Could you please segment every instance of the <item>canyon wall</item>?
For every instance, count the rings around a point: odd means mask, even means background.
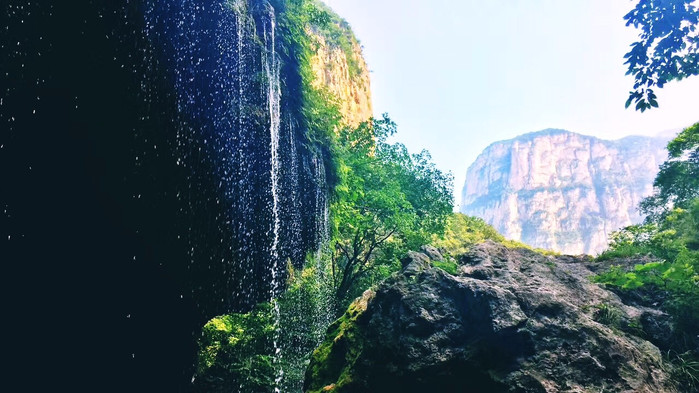
[[[642,218],[637,209],[639,202],[652,192],[652,183],[660,165],[666,158],[665,146],[668,139],[631,136],[619,140],[609,141],[565,131],[551,129],[520,136],[510,140],[497,142],[486,148],[469,168],[462,193],[461,212],[483,218],[505,236],[538,247],[571,254],[597,254],[606,248],[609,235],[618,228],[641,222]]]

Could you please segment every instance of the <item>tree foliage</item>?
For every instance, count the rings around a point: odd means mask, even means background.
[[[643,290],[661,294],[660,298],[665,299],[660,305],[674,317],[675,329],[671,333],[674,340],[670,349],[676,353],[668,359],[676,366],[674,376],[683,391],[696,391],[699,385],[699,338],[697,334],[699,323],[699,123],[686,129],[668,144],[669,160],[663,164],[654,184],[657,193],[641,202],[641,209],[650,216],[645,224],[630,226],[612,234],[609,249],[599,256],[598,260],[633,257],[640,255],[649,256],[656,261],[637,265],[632,269],[616,266],[596,277],[595,281],[625,290]]]
[[[333,315],[329,314],[334,299],[326,266],[321,259],[310,258],[305,268],[296,272],[290,264],[287,289],[280,297],[271,303],[262,303],[247,313],[234,313],[213,318],[203,328],[199,343],[196,372],[193,385],[194,391],[206,393],[222,392],[241,391],[255,393],[272,393],[276,385],[284,392],[302,391],[303,378],[312,351],[321,343],[327,327],[332,321]]]
[[[385,117],[362,124],[355,130],[340,133],[336,149],[339,181],[331,209],[334,230],[332,264],[337,297],[342,304],[372,282],[372,275],[391,265],[396,266],[397,257],[409,249],[415,249],[431,240],[432,235],[443,231],[452,209],[451,176],[443,173],[436,168],[427,152],[411,155],[402,144],[388,144],[386,139],[395,133],[395,123]]]
[[[633,43],[630,50],[625,56],[628,67],[627,75],[633,75],[635,80],[634,87],[626,103],[627,108],[634,102],[636,110],[644,111],[658,106],[654,88],[661,88],[669,81],[682,79],[699,74],[699,11],[694,0],[639,0],[635,8],[624,17],[627,26],[632,26],[640,30],[639,41]]]
[[[196,391],[205,392],[226,392],[233,386],[240,387],[240,391],[257,392],[268,392],[272,390],[268,387],[274,386],[275,376],[274,356],[269,349],[272,345],[275,331],[271,305],[266,303],[260,305],[250,312],[245,314],[233,314],[217,317],[208,322],[202,329],[202,335],[200,339],[196,374],[193,382]]]
[[[612,234],[609,249],[598,258],[603,260],[618,257],[631,257],[635,255],[650,255],[659,261],[637,266],[633,271],[627,272],[620,268],[615,268],[599,277],[598,281],[628,289],[633,289],[649,285],[669,291],[672,296],[675,312],[689,314],[689,319],[699,323],[699,177],[699,123],[686,129],[668,144],[669,159],[662,166],[655,180],[656,193],[640,203],[642,210],[651,215],[644,225],[632,225]]]
[[[459,257],[467,252],[474,246],[485,241],[490,240],[504,245],[509,248],[523,248],[535,251],[545,255],[557,255],[559,253],[549,250],[534,248],[518,241],[507,239],[494,228],[479,217],[470,216],[459,213],[452,213],[448,218],[446,228],[443,234],[433,235],[432,244],[440,250],[444,256],[448,259]]]
[[[505,238],[481,218],[469,216],[459,213],[454,213],[449,218],[446,230],[443,236],[436,236],[432,243],[446,254],[452,256],[456,256],[461,255],[469,251],[471,247],[486,240],[492,240],[500,243],[505,242]]]
[[[648,222],[659,222],[675,207],[687,209],[694,199],[699,198],[699,122],[683,131],[668,144],[669,159],[661,165],[660,170],[654,182],[656,192],[651,196],[643,200],[640,206],[641,211],[648,216]]]
[[[674,209],[659,223],[631,226],[613,234],[609,250],[602,254],[599,259],[608,259],[614,257],[631,257],[635,255],[649,255],[658,261],[637,265],[631,272],[617,266],[597,277],[596,281],[625,289],[635,289],[646,286],[668,292],[669,297],[666,306],[675,316],[682,330],[689,333],[699,325],[699,199],[694,199],[686,210],[678,208]]]

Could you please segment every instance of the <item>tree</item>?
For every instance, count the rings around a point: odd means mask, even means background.
[[[671,340],[666,345],[678,355],[669,359],[682,373],[676,373],[675,378],[683,391],[697,391],[699,385],[699,353],[699,338],[696,328],[699,324],[699,122],[683,131],[668,144],[669,159],[663,164],[654,184],[657,193],[641,202],[641,210],[650,215],[646,224],[630,226],[612,234],[609,250],[600,255],[599,260],[647,255],[656,261],[634,266],[631,270],[615,265],[608,271],[596,277],[596,281],[625,290],[644,288],[639,294],[660,299],[660,306],[672,315],[674,327],[671,332]]]
[[[448,217],[452,209],[451,176],[441,172],[431,163],[429,154],[425,152],[411,156],[402,144],[388,144],[385,140],[395,132],[395,123],[385,117],[360,125],[356,130],[342,132],[338,135],[337,152],[339,181],[332,206],[333,225],[334,229],[332,263],[333,280],[340,309],[349,298],[372,281],[370,277],[376,270],[397,263],[396,257],[409,249],[414,249],[429,242],[433,234],[443,232]]]
[[[699,198],[689,202],[686,209],[676,208],[670,211],[661,221],[641,226],[636,225],[625,228],[613,234],[609,249],[600,256],[599,260],[640,255],[649,255],[657,261],[638,265],[629,271],[620,267],[615,267],[597,277],[596,281],[625,289],[636,289],[642,287],[649,287],[668,293],[665,306],[675,317],[679,334],[689,334],[688,341],[699,344],[695,329],[699,324]]]
[[[687,209],[694,199],[699,198],[699,122],[682,131],[676,138],[669,142],[668,147],[669,159],[661,165],[660,170],[654,182],[655,193],[641,202],[640,209],[648,217],[648,221],[658,222],[664,218],[673,207]]]
[[[699,74],[699,11],[694,4],[696,0],[640,0],[634,9],[625,16],[626,25],[640,29],[639,41],[633,43],[630,50],[625,56],[628,67],[627,75],[633,75],[635,80],[634,88],[626,103],[627,109],[634,101],[636,110],[644,111],[658,106],[653,87],[661,88],[669,81],[682,79]]]

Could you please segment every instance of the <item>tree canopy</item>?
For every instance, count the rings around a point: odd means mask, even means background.
[[[658,106],[657,98],[653,88],[661,88],[669,81],[682,79],[699,74],[699,11],[695,5],[695,0],[639,0],[635,8],[624,17],[627,26],[632,26],[640,30],[639,40],[631,44],[631,49],[625,56],[628,67],[627,75],[633,75],[635,80],[634,86],[626,103],[627,108],[634,102],[636,110],[644,111]]]
[[[682,131],[676,138],[669,142],[668,147],[669,159],[661,165],[660,170],[654,182],[656,192],[651,196],[643,200],[640,207],[642,212],[648,216],[648,220],[658,222],[670,212],[672,207],[687,209],[694,199],[699,198],[699,122]]]
[[[451,176],[438,170],[431,161],[431,156],[425,151],[411,156],[402,144],[389,144],[386,139],[395,133],[395,123],[385,117],[362,124],[355,130],[340,132],[336,148],[339,180],[332,206],[333,225],[334,229],[332,265],[337,297],[340,303],[358,293],[365,285],[357,285],[362,281],[366,282],[376,270],[396,262],[399,255],[410,249],[415,249],[429,242],[434,234],[443,232],[453,205],[451,190],[452,186]]]

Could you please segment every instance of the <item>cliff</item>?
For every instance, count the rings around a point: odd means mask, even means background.
[[[335,15],[326,7],[318,5],[331,14],[330,27],[309,26],[309,34],[313,40],[314,54],[310,61],[315,78],[313,83],[316,88],[326,89],[335,97],[344,120],[348,126],[354,127],[373,116],[371,98],[369,70],[364,59],[361,46],[347,23]]]
[[[589,281],[596,264],[586,257],[549,257],[524,249],[513,249],[488,241],[459,257],[453,275],[432,265],[443,257],[433,249],[425,248],[423,253],[411,252],[403,261],[403,270],[357,299],[342,317],[330,326],[323,344],[315,351],[306,375],[305,388],[306,393],[327,392],[345,393],[393,391],[406,392],[438,391],[443,392],[539,393],[570,392],[678,392],[671,381],[669,367],[662,359],[660,350],[650,340],[665,333],[667,314],[644,306],[625,303],[615,294]]]
[[[652,192],[652,183],[660,165],[666,158],[665,146],[667,138],[627,137],[613,142],[560,130],[544,130],[505,141],[497,142],[486,148],[469,168],[462,193],[461,212],[483,218],[505,236],[538,247],[573,254],[595,254],[605,250],[610,233],[620,228],[643,220],[636,208],[639,202]]]
[[[80,359],[82,374],[68,382],[75,391],[187,391],[193,370],[194,340],[204,323],[214,316],[251,307],[283,291],[289,261],[298,268],[326,237],[332,154],[318,129],[312,132],[305,106],[308,76],[301,72],[305,57],[299,44],[314,27],[298,9],[309,2],[277,0],[85,1],[52,4],[12,0],[3,5],[0,66],[0,153],[2,224],[2,256],[17,287],[6,288],[24,300],[13,318],[28,321],[21,334],[35,335],[44,329],[35,316],[61,322],[53,332],[62,339],[43,344],[44,354],[73,354]],[[342,57],[330,43],[313,63],[326,71],[319,83],[334,91],[339,103],[352,97],[343,113],[354,122],[367,116],[351,116],[353,110],[370,112],[368,79],[348,75],[350,64],[363,64],[355,44],[352,57]],[[73,372],[53,366],[42,379],[27,370],[25,389],[49,380],[59,387]],[[17,364],[34,364],[29,353],[38,353],[22,347]],[[71,365],[62,358],[50,363]]]

